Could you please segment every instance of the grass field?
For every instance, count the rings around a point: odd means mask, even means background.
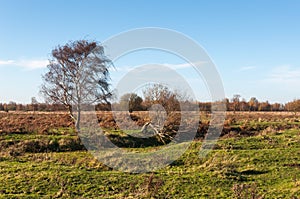
[[[31,131],[23,132],[21,128],[29,130],[29,126],[18,126],[19,130],[7,131],[8,127],[13,128],[17,118],[25,124],[29,123],[25,120],[31,117],[32,124],[45,126],[41,115],[28,114],[24,115],[8,113],[2,113],[0,120],[2,124],[0,138],[0,198],[300,198],[300,133],[298,116],[290,113],[261,113],[257,114],[251,113],[229,113],[225,122],[224,134],[214,147],[213,151],[204,158],[199,158],[199,153],[202,143],[201,139],[194,141],[184,155],[167,167],[151,173],[135,174],[120,172],[112,169],[98,162],[81,144],[70,124],[60,125],[66,122],[71,122],[66,119],[52,123],[51,129],[47,129],[43,131]],[[125,134],[116,130],[107,131],[110,135]],[[151,147],[131,149],[137,151],[151,150]],[[46,118],[56,118],[57,116],[51,114]],[[9,121],[9,125],[4,125],[3,121]]]

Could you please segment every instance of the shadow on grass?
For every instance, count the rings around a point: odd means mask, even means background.
[[[149,147],[160,146],[164,144],[159,138],[158,136],[153,136],[146,138],[140,138],[136,137],[126,134],[127,135],[110,134],[108,137],[112,143],[119,147],[124,148],[138,148]],[[166,144],[170,142],[172,140],[164,140]]]
[[[250,169],[248,170],[247,170],[240,172],[240,174],[245,175],[259,175],[264,174],[269,172],[267,171],[262,171]]]

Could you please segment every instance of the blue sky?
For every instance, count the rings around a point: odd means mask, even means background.
[[[247,100],[254,95],[260,100],[268,100],[272,102],[286,102],[300,97],[300,55],[300,11],[300,1],[272,1],[268,0],[248,1],[175,1],[168,0],[162,1],[157,0],[147,1],[143,0],[119,1],[88,1],[30,0],[26,1],[6,0],[0,0],[0,102],[7,102],[12,101],[28,103],[33,95],[41,101],[42,99],[38,94],[42,74],[46,71],[45,66],[50,55],[51,50],[58,45],[62,45],[71,40],[86,39],[102,41],[121,32],[136,28],[149,27],[160,27],[176,30],[192,38],[203,47],[214,62],[222,78],[226,96],[231,98],[233,94],[239,94]],[[184,61],[173,56],[151,51],[136,53],[120,59],[115,63],[117,67],[125,67],[148,63],[156,63],[176,65],[184,64]],[[122,74],[115,71],[112,75],[113,86],[118,80]],[[192,77],[186,75],[186,78],[191,80],[192,87],[197,91],[198,85],[193,83]],[[199,100],[208,100],[207,96],[197,93]],[[189,74],[187,70],[181,69],[181,74]]]

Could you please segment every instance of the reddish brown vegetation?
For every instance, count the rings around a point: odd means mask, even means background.
[[[11,112],[7,113],[2,111],[0,114],[0,133],[30,133],[35,132],[40,134],[46,133],[51,129],[59,128],[64,127],[69,127],[73,125],[71,118],[65,113],[44,113],[38,112],[40,113],[20,112]]]
[[[8,112],[10,113],[0,112],[0,133],[33,133],[46,134],[51,133],[52,130],[67,127],[74,127],[74,123],[67,113],[63,112],[44,113],[42,112]],[[237,113],[228,112],[224,124],[223,135],[228,134],[233,132],[241,134],[254,134],[260,131],[271,127],[276,130],[280,130],[284,128],[291,128],[298,126],[299,118],[294,113],[282,112],[235,112]],[[102,128],[109,129],[118,129],[118,126],[115,121],[112,112],[98,112],[97,114],[99,123]],[[209,114],[205,113],[200,113],[200,120],[197,135],[197,137],[203,137],[209,126]],[[141,127],[143,125],[150,120],[147,112],[133,112],[130,116],[134,123]],[[166,129],[172,130],[178,126],[180,119],[180,113],[170,115],[165,123]],[[127,124],[129,119],[125,119],[120,122],[125,125]],[[126,127],[130,130],[130,125]],[[119,114],[124,114],[120,112]]]

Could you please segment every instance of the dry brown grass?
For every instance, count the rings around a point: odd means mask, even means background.
[[[226,118],[222,135],[233,135],[237,134],[253,135],[259,131],[265,130],[265,132],[281,130],[283,128],[294,128],[300,120],[300,117],[291,112],[227,112]],[[0,112],[0,134],[19,133],[27,133],[50,134],[52,129],[57,129],[67,127],[73,128],[74,123],[66,112],[8,112],[10,113]],[[135,112],[130,114],[130,118],[125,117],[116,123],[113,113],[108,111],[104,111],[102,112],[97,112],[99,124],[102,128],[109,129],[119,129],[120,126],[126,126],[127,130],[132,127],[131,125],[142,127],[146,122],[150,120],[149,112]],[[199,116],[200,120],[197,135],[199,137],[204,137],[209,125],[210,115],[206,113],[200,113]],[[177,128],[180,122],[181,117],[179,112],[177,112],[169,115],[164,123],[166,129],[170,131]],[[117,114],[119,118],[123,118],[124,112],[120,112],[115,114]],[[273,126],[267,125],[273,123]]]
[[[55,112],[51,113],[45,112],[10,112],[8,113],[4,112],[0,112],[0,133],[31,133],[33,132],[41,134],[46,133],[51,129],[65,127],[69,127],[73,125],[73,123],[68,114],[60,112]]]

